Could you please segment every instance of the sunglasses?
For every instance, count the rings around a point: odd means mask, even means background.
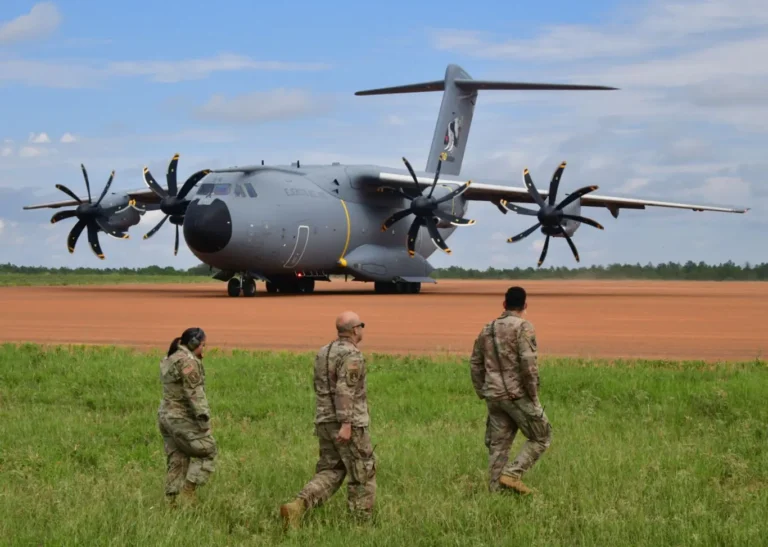
[[[365,327],[365,323],[363,322],[360,323],[352,327],[353,329],[358,327],[363,328]]]

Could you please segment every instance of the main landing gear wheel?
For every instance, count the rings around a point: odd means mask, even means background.
[[[299,294],[308,294],[314,292],[315,284],[315,279],[304,277],[299,278],[293,277],[288,278],[276,279],[274,281],[270,281],[266,283],[266,288],[268,293]]]
[[[403,282],[375,282],[374,285],[376,294],[416,294],[420,293],[421,287],[421,283]]]

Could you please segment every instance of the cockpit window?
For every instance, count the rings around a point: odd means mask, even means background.
[[[234,193],[236,197],[240,198],[240,197],[244,198],[246,196],[244,191],[242,185],[238,183],[238,184],[235,185],[235,189]]]
[[[257,194],[254,189],[251,183],[249,182],[244,183],[246,190],[251,198],[256,198]]]
[[[216,195],[228,195],[231,191],[231,184],[216,184],[214,188],[213,193]]]
[[[197,191],[196,195],[210,195],[212,192],[215,185],[211,183],[205,183],[201,184]]]

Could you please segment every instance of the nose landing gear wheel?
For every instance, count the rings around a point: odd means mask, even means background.
[[[242,282],[242,289],[244,297],[254,297],[256,294],[256,284],[254,279],[248,278],[244,278]]]
[[[241,283],[240,279],[236,277],[232,277],[227,284],[227,292],[230,297],[239,297],[241,290]]]

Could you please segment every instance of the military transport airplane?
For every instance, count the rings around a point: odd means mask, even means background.
[[[160,210],[167,216],[143,238],[151,237],[169,219],[176,227],[175,253],[179,244],[179,225],[190,250],[204,263],[220,270],[214,277],[228,283],[229,296],[254,296],[257,280],[265,281],[267,292],[312,293],[316,280],[329,281],[331,275],[346,275],[357,281],[373,282],[377,293],[418,293],[433,269],[426,259],[438,248],[450,254],[446,241],[456,228],[476,223],[465,218],[469,201],[491,201],[504,215],[509,211],[532,217],[533,226],[507,241],[518,242],[540,228],[546,239],[538,264],[544,262],[551,238],[564,238],[578,262],[579,255],[571,237],[582,223],[603,230],[601,224],[580,215],[582,207],[604,207],[617,219],[621,209],[643,209],[650,206],[733,213],[743,213],[749,210],[598,195],[596,185],[582,188],[557,201],[558,190],[565,163],[558,165],[547,190],[538,190],[527,168],[523,172],[524,187],[470,180],[459,176],[479,90],[614,90],[610,87],[473,80],[460,66],[448,65],[443,80],[356,92],[362,95],[443,91],[443,95],[425,171],[417,173],[404,157],[405,170],[371,165],[301,165],[299,161],[289,166],[259,165],[200,171],[190,176],[180,188],[176,176],[178,154],[171,160],[166,177],[167,189],[160,186],[146,167],[143,174],[147,188],[108,194],[115,171],[94,203],[87,174],[83,166],[88,197],[79,197],[62,185],[55,186],[73,200],[29,206],[23,209],[77,207],[54,214],[51,223],[77,217],[66,243],[71,254],[84,228],[94,254],[104,259],[98,238],[99,230],[117,238],[128,238],[127,230],[138,222],[147,210]]]

